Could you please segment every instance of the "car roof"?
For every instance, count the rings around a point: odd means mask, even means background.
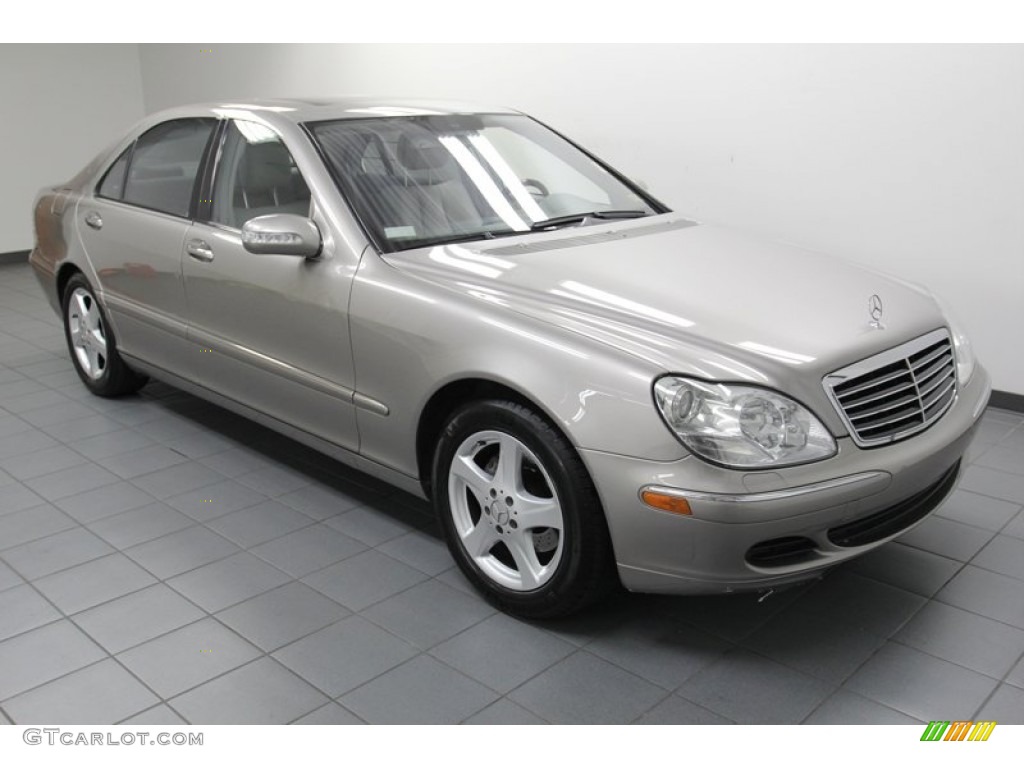
[[[378,117],[395,117],[437,114],[464,114],[481,113],[518,114],[517,110],[462,101],[354,96],[318,99],[242,99],[235,101],[210,102],[167,109],[149,116],[145,122],[152,124],[170,118],[205,115],[238,117],[240,113],[258,114],[275,122],[282,120],[297,123],[310,121]]]

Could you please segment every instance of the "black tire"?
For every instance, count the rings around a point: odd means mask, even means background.
[[[62,298],[62,319],[70,356],[78,376],[91,392],[102,397],[114,397],[134,393],[147,383],[147,377],[132,370],[125,364],[118,353],[114,334],[101,305],[96,300],[93,289],[83,274],[77,273],[68,280]],[[99,336],[105,344],[100,352],[94,338],[90,338],[89,343],[96,356],[96,363],[88,363],[89,352],[82,351],[88,360],[84,364],[74,340],[84,313],[95,320]],[[84,305],[86,312],[81,311]],[[91,375],[90,368],[95,372]]]
[[[605,597],[617,583],[607,526],[599,497],[582,461],[563,435],[530,408],[508,401],[489,400],[468,404],[451,415],[438,441],[432,470],[433,498],[451,555],[465,575],[494,605],[504,611],[529,619],[548,619],[569,615]],[[516,524],[516,520],[543,520],[560,518],[561,529]],[[500,455],[519,457],[508,465],[518,480],[508,481]],[[452,474],[456,460],[463,472],[463,478]],[[475,558],[467,548],[467,543],[480,549]],[[546,517],[535,516],[542,509]],[[524,568],[521,561],[533,564]]]

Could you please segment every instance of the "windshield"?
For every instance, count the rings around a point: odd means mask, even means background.
[[[504,236],[612,218],[631,218],[665,211],[658,204],[620,181],[611,171],[560,136],[525,115],[439,115],[337,120],[309,126],[346,198],[375,242],[386,252],[434,244]]]

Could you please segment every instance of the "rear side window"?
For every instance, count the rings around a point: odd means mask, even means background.
[[[133,145],[130,145],[118,158],[103,177],[97,191],[100,196],[117,200],[121,200],[124,189],[124,184],[129,156]]]
[[[128,169],[123,196],[124,202],[182,217],[188,217],[196,179],[208,141],[216,123],[214,119],[193,118],[168,121],[151,129],[137,139]]]

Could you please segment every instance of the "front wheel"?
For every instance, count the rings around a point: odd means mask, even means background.
[[[65,288],[63,299],[63,314],[65,334],[74,367],[86,387],[95,394],[106,397],[111,397],[135,392],[146,383],[147,378],[131,370],[120,358],[112,331],[88,281],[79,273],[71,277]]]
[[[434,500],[450,551],[462,571],[487,598],[503,610],[529,618],[551,618],[570,614],[603,597],[614,582],[613,560],[604,515],[595,489],[581,460],[562,435],[530,409],[512,402],[486,401],[468,405],[454,414],[444,429],[436,451],[433,472]]]

